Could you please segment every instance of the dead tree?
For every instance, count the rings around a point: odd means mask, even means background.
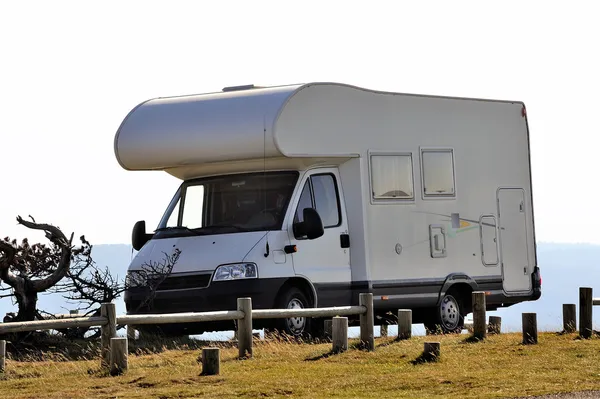
[[[38,293],[47,291],[67,275],[70,266],[73,250],[72,245],[73,233],[69,240],[59,228],[49,224],[38,223],[31,217],[32,221],[27,221],[18,216],[16,221],[25,227],[36,230],[43,230],[51,245],[35,244],[31,246],[25,238],[19,246],[15,240],[4,239],[0,241],[0,278],[2,282],[9,286],[18,304],[18,313],[12,321],[33,321],[37,315],[37,305]]]
[[[84,316],[99,315],[101,303],[114,302],[126,290],[144,290],[143,300],[136,309],[151,308],[159,286],[170,274],[180,255],[181,251],[175,247],[173,254],[166,254],[163,260],[144,263],[139,270],[131,273],[123,280],[112,274],[107,266],[99,267],[91,257],[92,246],[84,236],[80,237],[82,244],[79,248],[72,247],[73,233],[68,240],[59,228],[48,224],[39,224],[31,217],[31,221],[25,221],[19,216],[16,221],[28,228],[45,231],[51,245],[37,244],[30,245],[26,238],[20,244],[8,238],[0,241],[0,281],[8,285],[0,290],[11,292],[0,297],[15,297],[18,305],[18,314],[8,313],[3,322],[18,321],[29,321],[39,318],[51,318],[55,316],[39,310],[37,306],[38,293],[45,291],[62,295],[68,301],[78,303]],[[86,328],[60,329],[59,332],[70,338],[83,338],[92,329]],[[98,335],[99,330],[95,333],[87,337],[92,339]]]

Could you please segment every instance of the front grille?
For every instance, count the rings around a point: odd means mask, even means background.
[[[179,276],[168,277],[157,286],[157,291],[171,290],[182,289],[199,288],[203,288],[207,287],[210,281],[211,274],[203,274],[199,275]],[[154,281],[149,284],[154,286]]]

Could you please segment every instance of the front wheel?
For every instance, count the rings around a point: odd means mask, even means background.
[[[452,292],[450,291],[444,295],[438,306],[432,312],[425,323],[425,328],[431,333],[441,332],[444,333],[460,333],[464,326],[464,319],[466,315],[464,302],[457,292]]]
[[[310,331],[311,318],[302,317],[292,317],[285,319],[277,319],[277,329],[286,334],[296,337],[301,337]],[[299,289],[295,287],[291,287],[278,299],[277,308],[290,309],[301,309],[311,307],[310,303],[305,294]]]

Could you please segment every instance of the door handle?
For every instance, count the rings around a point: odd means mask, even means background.
[[[349,248],[350,246],[350,241],[349,234],[341,234],[340,237],[340,244],[341,248]]]

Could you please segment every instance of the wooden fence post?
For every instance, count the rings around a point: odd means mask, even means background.
[[[359,296],[359,305],[366,307],[366,312],[360,315],[360,338],[362,343],[368,351],[374,351],[374,324],[373,301],[373,293],[361,293]]]
[[[5,370],[6,349],[6,341],[4,340],[0,340],[0,373],[3,373]]]
[[[579,287],[580,294],[579,331],[579,335],[583,338],[590,338],[592,335],[592,313],[593,305],[592,288],[586,287]]]
[[[563,328],[566,333],[571,333],[575,332],[577,327],[576,320],[576,304],[563,304]]]
[[[332,349],[333,353],[338,353],[347,350],[348,346],[348,318],[336,316],[332,320]]]
[[[490,316],[489,318],[488,329],[488,333],[493,334],[500,334],[501,332],[501,317],[497,316]]]
[[[410,339],[412,335],[412,309],[398,309],[398,340]]]
[[[115,338],[111,338],[110,351],[110,375],[113,376],[119,375],[125,372],[128,368],[128,343],[127,338],[119,337]]]
[[[244,318],[238,320],[238,340],[239,358],[252,357],[252,345],[253,341],[252,330],[252,305],[251,298],[237,298],[237,310],[243,312],[245,316]]]
[[[202,370],[201,375],[218,375],[220,372],[220,349],[216,347],[212,348],[202,348]]]
[[[522,326],[523,344],[538,344],[537,320],[536,313],[522,313]]]
[[[478,339],[484,339],[486,336],[486,305],[485,292],[477,291],[472,293],[473,315],[473,336]]]
[[[116,311],[114,303],[101,303],[101,316],[107,318],[108,323],[102,326],[101,327],[101,367],[109,367],[110,361],[110,347],[112,338],[116,337]]]
[[[423,359],[427,361],[436,361],[439,359],[441,352],[440,346],[440,342],[425,342],[424,344]]]

